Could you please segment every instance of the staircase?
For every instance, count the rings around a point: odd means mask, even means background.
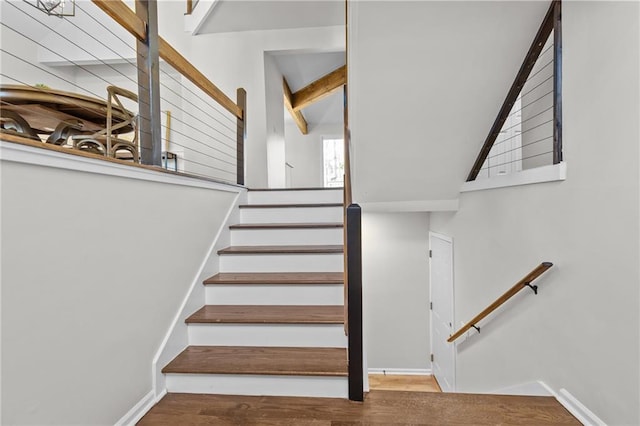
[[[168,392],[183,393],[333,397],[346,398],[348,394],[346,337],[344,333],[343,290],[343,234],[342,189],[307,189],[303,190],[249,190],[248,204],[240,206],[240,223],[230,226],[231,246],[219,251],[220,273],[204,281],[206,305],[186,319],[189,346],[163,368]]]

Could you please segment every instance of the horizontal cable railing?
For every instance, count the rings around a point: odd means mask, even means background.
[[[551,5],[516,77],[497,117],[468,176],[467,181],[472,181],[479,178],[489,178],[547,165],[556,164],[562,161],[561,126],[561,42],[561,2],[554,0]]]
[[[244,184],[244,152],[246,105],[246,93],[239,88],[235,102],[157,34],[155,2],[136,2],[136,13],[120,0],[76,2],[73,16],[48,16],[25,2],[11,1],[2,2],[2,34],[0,82],[1,139],[13,142],[138,166],[147,165],[146,169],[161,169],[224,183]]]
[[[550,262],[544,262],[539,265],[502,295],[447,339],[447,342],[453,342],[469,330],[473,328],[479,331],[478,323],[514,296],[520,291],[526,287],[531,288],[536,295],[539,288],[535,285],[531,285],[532,282],[546,271],[554,265]]]

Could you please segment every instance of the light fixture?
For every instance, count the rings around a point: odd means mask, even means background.
[[[23,0],[28,4],[42,11],[50,16],[62,17],[75,15],[75,0]]]

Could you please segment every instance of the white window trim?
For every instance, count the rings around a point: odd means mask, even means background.
[[[507,187],[566,180],[567,165],[565,161],[557,164],[539,167],[520,171],[520,172],[480,179],[464,183],[461,188],[460,192],[468,192]]]
[[[150,170],[145,168],[116,163],[75,155],[59,152],[52,150],[3,141],[0,141],[0,161],[12,162],[97,174],[154,182],[238,193],[246,189],[240,186],[218,182],[209,181],[202,179],[160,171]]]

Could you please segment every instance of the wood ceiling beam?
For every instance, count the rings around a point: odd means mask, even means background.
[[[295,111],[292,106],[292,94],[289,86],[285,78],[283,76],[283,83],[284,103],[287,109],[293,118],[295,122],[300,130],[304,135],[308,134],[308,126],[306,121],[301,111]]]
[[[294,111],[298,111],[327,96],[331,94],[346,84],[346,64],[311,83],[293,94],[291,103]]]

